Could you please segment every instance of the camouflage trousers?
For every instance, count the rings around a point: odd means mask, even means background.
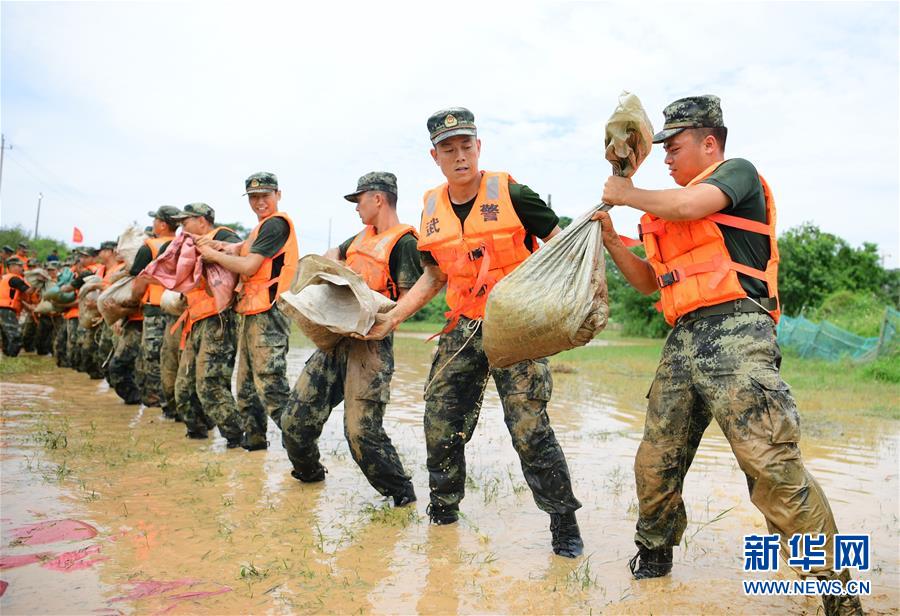
[[[109,366],[112,352],[115,346],[115,337],[111,327],[104,322],[99,327],[99,337],[95,352],[96,358],[96,362],[103,376],[109,381]]]
[[[390,396],[390,384],[394,369],[393,338],[380,341],[362,341],[345,338],[331,351],[316,350],[308,360],[292,391],[289,404],[281,420],[282,441],[296,471],[302,475],[310,475],[320,467],[320,454],[317,441],[333,408],[344,400],[344,433],[353,458],[373,487],[384,496],[398,496],[412,492],[411,478],[404,470],[398,454],[383,427],[385,409]]]
[[[181,420],[176,408],[175,386],[181,353],[179,349],[182,329],[181,324],[172,332],[173,327],[179,318],[166,314],[163,340],[160,352],[160,395],[161,407],[166,417]]]
[[[668,336],[653,384],[648,394],[648,407],[643,438],[634,463],[640,514],[634,541],[651,549],[679,545],[688,520],[681,494],[684,480],[707,426],[714,418],[728,440],[739,465],[747,479],[751,501],[765,516],[769,532],[781,534],[784,553],[788,554],[787,542],[794,533],[824,533],[828,538],[825,550],[829,557],[825,567],[813,568],[811,575],[831,576],[835,522],[824,492],[803,465],[798,444],[800,437],[799,416],[789,388],[779,374],[781,358],[772,318],[759,312],[680,321]]]
[[[93,328],[84,328],[79,325],[80,351],[80,361],[79,370],[88,374],[91,379],[101,379],[103,376],[98,359],[97,347],[99,346],[101,328],[97,326]]]
[[[167,320],[167,316],[163,314],[148,316],[144,314],[142,336],[140,346],[143,374],[142,403],[148,407],[161,407],[162,393],[160,358]]]
[[[69,367],[67,349],[67,321],[61,316],[53,316],[54,335],[53,352],[56,358],[56,363],[58,367]]]
[[[22,339],[22,345],[21,350],[25,352],[34,352],[36,343],[37,325],[37,317],[33,313],[23,310],[24,320],[21,325]]]
[[[175,386],[175,396],[178,412],[190,432],[205,433],[216,425],[223,437],[230,441],[240,441],[243,431],[231,386],[237,347],[237,318],[233,310],[227,309],[220,314],[203,319],[194,324],[189,332],[180,358]]]
[[[52,352],[52,348],[54,336],[54,326],[52,318],[47,315],[38,315],[37,327],[35,341],[35,352],[39,355],[47,355]]]
[[[259,446],[266,442],[266,431],[267,415],[271,416],[276,425],[280,428],[281,415],[288,404],[290,391],[286,376],[286,356],[288,351],[290,327],[288,318],[274,305],[270,310],[257,314],[243,316],[239,334],[237,378],[238,408],[244,432],[244,447]]]
[[[141,374],[137,367],[141,349],[142,327],[142,321],[127,321],[122,330],[122,335],[114,337],[114,350],[109,362],[108,371],[109,384],[126,404],[137,404],[141,402],[141,394],[139,378]]]
[[[67,362],[69,366],[74,369],[79,370],[81,365],[81,338],[80,334],[83,329],[79,329],[78,317],[65,319],[65,323],[67,332],[66,339],[66,346]]]
[[[456,509],[463,498],[466,472],[465,446],[471,438],[477,423],[488,377],[492,375],[501,399],[505,421],[521,463],[524,476],[538,507],[547,513],[570,513],[582,506],[573,494],[568,466],[563,452],[550,425],[546,407],[552,392],[552,377],[546,360],[524,361],[502,369],[490,369],[482,345],[482,336],[479,322],[462,317],[456,327],[448,333],[441,335],[426,387],[424,423],[432,506],[441,509]]]
[[[6,308],[0,308],[0,338],[2,338],[2,348],[3,354],[9,357],[14,357],[18,355],[22,346],[22,336],[18,316],[13,309]]]

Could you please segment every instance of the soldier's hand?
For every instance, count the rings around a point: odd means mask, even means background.
[[[605,183],[601,202],[612,205],[627,205],[628,196],[633,187],[632,179],[618,176],[610,176]]]
[[[215,262],[218,251],[208,244],[198,244],[197,249],[201,256],[204,261],[211,262]]]
[[[618,235],[615,229],[609,212],[603,211],[597,211],[592,215],[591,219],[600,222],[602,231],[601,234],[605,245],[609,243],[609,242],[618,241]]]
[[[388,313],[380,313],[375,315],[375,322],[367,335],[363,336],[356,334],[351,334],[351,337],[363,340],[382,340],[393,332],[396,327],[396,325]]]

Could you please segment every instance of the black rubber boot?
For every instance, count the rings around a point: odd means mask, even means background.
[[[188,430],[186,433],[186,437],[192,439],[206,439],[209,437],[207,432]]]
[[[550,529],[552,537],[552,545],[554,553],[564,557],[575,558],[583,553],[583,542],[574,512],[563,514],[551,513]]]
[[[417,500],[413,486],[409,483],[402,493],[393,495],[394,507],[401,507],[412,504]]]
[[[650,549],[638,543],[639,552],[629,561],[629,568],[632,574],[635,579],[642,579],[660,577],[664,576],[670,573],[672,569],[673,555],[673,551],[671,547],[667,547],[654,549]]]
[[[302,471],[295,469],[291,471],[291,476],[300,481],[306,483],[314,483],[323,481],[327,473],[327,469],[320,464],[317,467],[309,471],[305,470]]]
[[[431,523],[437,525],[447,525],[455,523],[458,521],[459,512],[457,508],[448,508],[430,503],[426,509],[428,515]]]
[[[265,450],[268,446],[268,441],[263,438],[254,437],[248,438],[246,432],[242,439],[241,446],[247,451]]]

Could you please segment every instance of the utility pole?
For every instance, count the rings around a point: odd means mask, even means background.
[[[328,237],[327,241],[326,250],[331,248],[332,223],[332,219],[330,216],[328,223]]]
[[[38,236],[38,230],[40,214],[41,201],[43,196],[40,191],[38,195],[37,210],[37,214],[34,233],[34,240],[36,240]]]
[[[12,144],[7,148],[5,141],[5,135],[0,135],[0,187],[2,187],[2,179],[3,163],[4,153],[6,149],[12,149]]]

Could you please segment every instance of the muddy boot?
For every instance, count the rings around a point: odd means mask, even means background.
[[[401,507],[412,504],[417,500],[414,489],[411,483],[406,486],[406,487],[401,493],[393,495],[394,507]]]
[[[863,616],[864,613],[858,596],[844,595],[822,595],[822,600],[825,616]],[[833,578],[819,577],[820,580],[833,579],[838,578],[844,586],[852,579],[848,570],[844,570]]]
[[[186,433],[186,437],[192,439],[208,439],[208,433],[203,431],[195,430],[188,430]]]
[[[316,467],[310,470],[303,470],[293,469],[291,472],[291,476],[300,481],[306,483],[311,483],[320,482],[324,480],[327,473],[327,469],[319,463]]]
[[[575,558],[583,553],[583,542],[574,512],[564,514],[552,513],[550,515],[551,520],[550,527],[552,538],[552,545],[554,553],[558,555],[570,558]]]
[[[240,445],[247,451],[265,450],[268,446],[268,441],[263,437],[249,437],[245,432]]]
[[[430,523],[437,525],[449,525],[457,522],[459,513],[457,508],[453,507],[444,507],[431,502],[426,509],[427,514],[429,515]]]
[[[638,543],[639,552],[629,561],[629,567],[635,579],[640,579],[660,577],[664,576],[670,573],[672,568],[673,554],[672,547],[667,547],[654,549],[650,549]]]

